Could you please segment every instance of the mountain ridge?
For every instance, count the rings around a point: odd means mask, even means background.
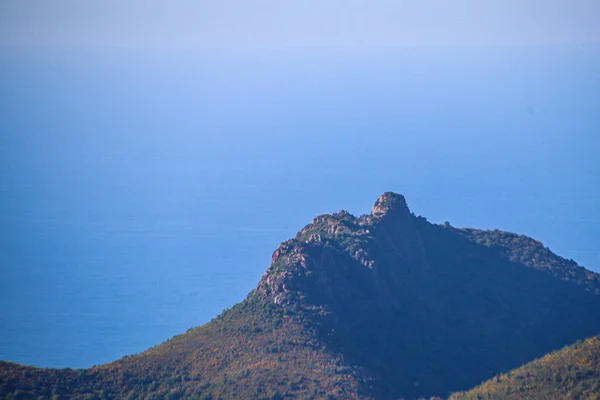
[[[369,214],[356,217],[345,211],[319,216],[274,251],[271,264],[246,299],[207,324],[191,330],[145,352],[87,370],[41,370],[5,363],[0,364],[0,395],[20,391],[42,396],[58,395],[67,398],[214,398],[345,398],[406,399],[424,396],[449,396],[452,392],[471,388],[485,380],[569,344],[600,332],[600,276],[556,255],[535,240],[500,231],[483,231],[432,224],[411,213],[403,195],[387,192],[378,198]]]

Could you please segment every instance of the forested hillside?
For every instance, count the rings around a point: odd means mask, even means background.
[[[504,374],[499,374],[470,391],[453,395],[449,400],[512,399],[516,400],[527,399],[554,399],[558,400],[585,399],[593,400],[600,399],[600,336],[595,336],[584,341],[580,341]]]

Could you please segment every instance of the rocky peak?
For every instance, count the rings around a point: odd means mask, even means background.
[[[395,216],[410,215],[410,211],[403,195],[392,192],[386,192],[379,197],[372,208],[371,215],[376,218],[381,219]]]

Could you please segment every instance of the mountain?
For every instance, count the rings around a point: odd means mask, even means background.
[[[529,363],[520,368],[498,375],[492,379],[485,382],[469,392],[459,393],[451,396],[450,400],[502,399],[510,400],[533,399],[553,399],[560,400],[583,399],[600,399],[600,336],[596,336],[561,349]]]
[[[436,225],[410,212],[403,195],[387,192],[377,200],[370,214],[356,217],[344,211],[319,216],[274,252],[271,265],[245,300],[203,326],[191,330],[145,352],[87,370],[41,369],[0,362],[0,394],[7,398],[102,399],[267,398],[413,399],[418,397],[443,396],[474,387],[484,381],[574,342],[600,333],[600,276],[556,255],[536,240],[506,232],[454,228],[448,224]]]

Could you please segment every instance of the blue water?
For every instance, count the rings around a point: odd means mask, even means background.
[[[405,194],[412,210],[434,222],[450,221],[453,225],[502,229],[532,235],[559,254],[600,272],[600,78],[600,47],[586,47],[456,48],[353,50],[300,49],[280,51],[211,51],[4,49],[0,51],[0,359],[41,366],[82,367],[100,364],[146,349],[211,318],[244,298],[268,266],[274,249],[319,214],[346,209],[355,214],[366,213],[380,193],[391,190]]]

